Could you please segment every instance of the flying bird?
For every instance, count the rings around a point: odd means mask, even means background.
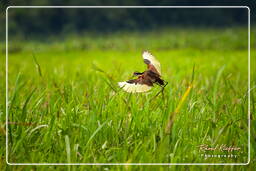
[[[142,55],[144,62],[147,66],[147,70],[141,73],[139,72],[135,72],[134,71],[133,76],[138,76],[138,78],[130,80],[123,82],[118,82],[118,85],[125,91],[131,93],[137,93],[146,92],[150,90],[153,86],[155,84],[159,84],[157,85],[163,86],[165,81],[161,79],[161,68],[160,64],[152,54],[147,51],[144,51]]]

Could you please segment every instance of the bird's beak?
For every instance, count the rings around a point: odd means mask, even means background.
[[[134,71],[133,76],[135,76],[142,75],[138,72],[135,72]]]

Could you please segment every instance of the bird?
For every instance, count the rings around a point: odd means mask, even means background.
[[[125,91],[131,93],[141,93],[149,91],[154,85],[155,84],[162,86],[164,86],[165,82],[162,78],[161,80],[161,67],[160,63],[150,52],[146,51],[145,50],[142,54],[143,60],[144,62],[147,66],[147,70],[143,72],[135,72],[134,71],[133,76],[139,76],[135,79],[134,79],[122,82],[118,82],[119,87],[120,87]]]

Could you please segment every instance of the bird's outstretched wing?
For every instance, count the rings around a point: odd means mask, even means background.
[[[137,79],[129,80],[125,82],[118,82],[119,87],[121,87],[124,91],[132,93],[137,93],[149,91],[153,86],[153,82],[154,83],[158,82],[155,80],[160,79],[161,73],[161,71],[160,62],[156,60],[154,56],[152,56],[149,52],[145,51],[144,51],[142,55],[145,63],[147,64],[148,68],[148,70],[143,72]]]
[[[125,91],[131,93],[137,93],[149,91],[149,90],[153,87],[145,84],[134,83],[122,82],[118,82],[118,85]]]
[[[160,76],[161,74],[161,67],[160,62],[156,60],[156,59],[152,54],[147,51],[144,51],[142,55],[145,63],[147,64],[149,69],[150,69],[151,66],[153,66]]]

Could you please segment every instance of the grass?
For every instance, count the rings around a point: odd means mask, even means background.
[[[44,43],[35,40],[17,41],[10,40],[9,51],[8,77],[9,107],[9,162],[18,163],[134,163],[230,163],[246,163],[248,159],[247,118],[248,103],[247,88],[247,29],[208,29],[202,30],[187,29],[162,30],[157,32],[137,33],[118,33],[110,35],[95,35],[71,36],[58,40],[52,38],[46,39]],[[150,93],[138,94],[128,94],[118,88],[117,82],[127,80],[134,71],[141,71],[145,69],[141,56],[142,50],[148,50],[155,55],[162,65],[163,79],[170,83],[165,87],[164,94],[155,95],[162,89],[156,85]],[[241,148],[241,150],[231,153],[239,156],[235,158],[203,158],[199,146],[203,144],[213,146],[224,144]],[[94,170],[104,169],[123,170],[143,169],[139,166],[127,166],[105,167],[91,166]],[[169,117],[176,114],[168,135],[165,130]],[[1,96],[1,120],[4,121],[5,107],[4,96]],[[77,169],[92,169],[88,166],[69,166],[68,170]],[[5,161],[4,147],[0,147],[1,163]],[[0,163],[1,170],[8,168],[16,170],[18,166],[8,167]],[[226,152],[214,151],[205,154],[229,154]],[[5,134],[4,122],[1,126],[1,135]],[[4,94],[5,84],[1,83],[1,94]],[[0,72],[1,78],[5,75],[4,68]],[[226,169],[235,169],[234,166],[225,166]],[[193,74],[193,87],[188,88],[191,82]],[[221,166],[215,166],[211,168],[220,170]],[[34,169],[33,165],[22,169]],[[250,149],[254,155],[255,146]],[[186,165],[178,168],[187,169]],[[168,169],[166,166],[158,169]],[[65,166],[57,168],[63,170]],[[173,170],[179,166],[172,166]],[[191,169],[197,170],[195,165]],[[255,98],[253,91],[251,97]],[[4,143],[4,137],[0,141]],[[254,109],[254,100],[252,105]],[[43,166],[39,168],[44,170]]]

